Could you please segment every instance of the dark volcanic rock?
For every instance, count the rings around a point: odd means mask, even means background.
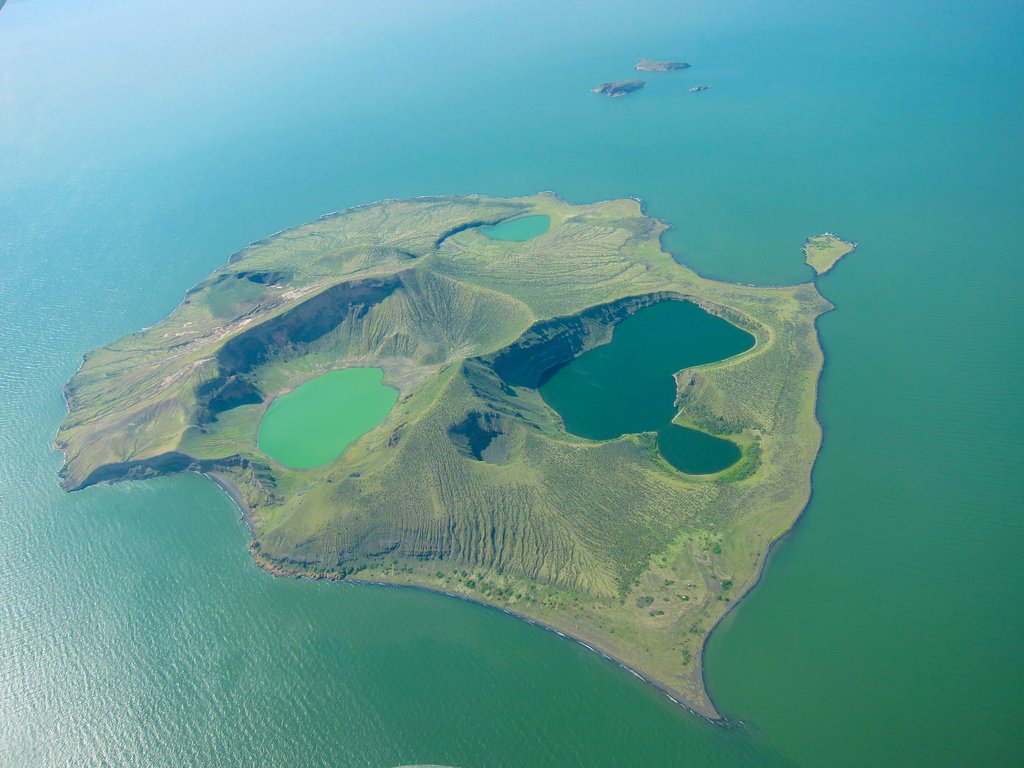
[[[642,80],[623,80],[603,83],[593,90],[595,93],[607,95],[613,98],[623,96],[643,88],[647,84]]]
[[[687,62],[662,61],[656,61],[648,59],[641,59],[635,66],[636,71],[658,71],[662,72],[682,70],[691,67]]]

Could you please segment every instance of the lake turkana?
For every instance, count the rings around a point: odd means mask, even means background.
[[[418,763],[472,766],[771,765],[1013,765],[1021,761],[1024,673],[1015,660],[1024,631],[1024,537],[1020,399],[1024,222],[1022,8],[1014,3],[892,2],[868,6],[818,2],[484,3],[180,2],[7,3],[0,14],[0,560],[0,763],[15,766],[321,764],[383,767]],[[60,391],[85,351],[166,317],[187,290],[249,242],[330,211],[383,198],[457,193],[526,194],[548,189],[579,203],[632,195],[673,226],[664,243],[679,259],[708,276],[759,285],[811,280],[799,248],[809,234],[835,230],[860,246],[818,284],[837,309],[818,322],[827,358],[819,405],[824,441],[805,518],[774,550],[760,584],[711,636],[705,669],[710,694],[736,727],[713,725],[690,715],[622,669],[579,646],[499,612],[421,592],[276,579],[252,566],[238,510],[210,481],[194,475],[62,494],[50,442],[65,412]],[[687,60],[689,71],[650,74],[644,91],[616,100],[589,93],[598,82],[629,77],[639,57]],[[715,86],[696,97],[686,91],[700,82]]]

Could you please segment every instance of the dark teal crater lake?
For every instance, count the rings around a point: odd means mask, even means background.
[[[547,232],[550,227],[550,218],[545,215],[531,215],[507,220],[494,225],[481,228],[482,232],[493,240],[524,242],[532,239]]]
[[[560,369],[540,389],[543,399],[559,413],[569,433],[595,440],[610,440],[629,433],[656,432],[660,454],[674,467],[690,474],[707,474],[723,470],[740,459],[740,448],[734,442],[671,423],[676,415],[674,374],[683,368],[715,362],[746,351],[754,345],[754,336],[690,302],[670,300],[645,307],[617,324],[610,342],[585,352]]]

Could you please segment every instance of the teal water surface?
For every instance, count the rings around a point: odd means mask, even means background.
[[[550,226],[550,218],[545,215],[531,215],[508,220],[492,226],[483,227],[481,231],[491,239],[504,241],[525,242],[547,232]]]
[[[619,766],[688,765],[911,766],[1020,765],[1024,672],[1016,660],[1024,630],[1024,466],[1017,443],[1024,421],[1020,398],[1024,222],[1021,6],[1004,2],[677,2],[371,3],[56,0],[7,3],[0,12],[0,693],[0,766],[291,765]],[[576,203],[633,195],[672,227],[665,246],[703,274],[748,284],[809,281],[799,248],[808,234],[838,230],[861,246],[818,283],[837,308],[818,322],[827,358],[818,406],[825,439],[806,516],[773,552],[761,582],[710,638],[706,668],[709,693],[738,727],[711,726],[584,648],[497,612],[425,593],[275,579],[250,564],[245,529],[229,499],[203,477],[187,476],[62,493],[54,480],[61,461],[48,447],[64,413],[60,391],[84,352],[162,319],[196,283],[249,242],[340,208],[389,197],[462,193],[522,195],[548,189]],[[602,99],[588,91],[600,82],[628,77],[639,57],[687,59],[694,68],[651,80],[640,98]],[[686,89],[704,81],[715,88],[694,98]]]
[[[685,368],[719,361],[752,348],[754,336],[690,302],[667,300],[642,308],[616,325],[609,343],[591,349],[561,368],[539,388],[544,399],[559,413],[568,432],[595,440],[609,440],[631,433],[656,432],[659,451],[670,464],[687,473],[706,474],[723,470],[740,458],[740,449],[734,442],[674,424],[677,386],[673,374]]]
[[[260,424],[257,443],[260,449],[281,463],[294,468],[310,468],[323,465],[339,457],[350,443],[381,424],[388,416],[398,397],[397,391],[382,384],[383,370],[379,368],[356,367],[325,373],[276,398],[269,407]]]

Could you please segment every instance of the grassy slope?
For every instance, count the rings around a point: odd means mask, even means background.
[[[703,687],[699,656],[708,632],[732,603],[753,585],[770,543],[792,525],[808,498],[810,470],[821,439],[813,408],[822,359],[813,319],[829,307],[812,285],[761,289],[706,280],[674,262],[659,246],[664,225],[643,215],[633,199],[573,207],[548,194],[513,200],[472,197],[391,201],[342,212],[252,245],[204,282],[162,323],[91,353],[68,386],[69,414],[56,439],[65,453],[64,487],[184,468],[213,469],[234,485],[250,509],[257,561],[284,572],[419,585],[465,595],[533,617],[600,647],[644,673],[701,713],[715,713]],[[754,333],[758,344],[743,356],[679,373],[680,422],[729,435],[745,448],[741,462],[718,476],[687,478],[661,460],[647,434],[597,444],[567,434],[534,389],[505,387],[483,357],[516,341],[532,324],[628,297],[664,292],[693,299]],[[273,397],[326,370],[373,361],[402,394],[384,425],[359,439],[336,461],[320,469],[296,471],[278,465],[255,448],[259,419]],[[238,376],[257,388],[260,401],[225,410],[208,421],[209,387],[223,384],[225,347],[276,325],[291,329],[277,334],[271,353]],[[490,241],[475,228],[450,231],[527,212],[551,216],[551,231],[526,243]],[[478,462],[448,435],[450,426],[484,412],[501,428],[500,451]],[[376,299],[344,302],[351,281],[391,280]],[[322,317],[337,314],[329,329],[307,339],[288,318]]]

